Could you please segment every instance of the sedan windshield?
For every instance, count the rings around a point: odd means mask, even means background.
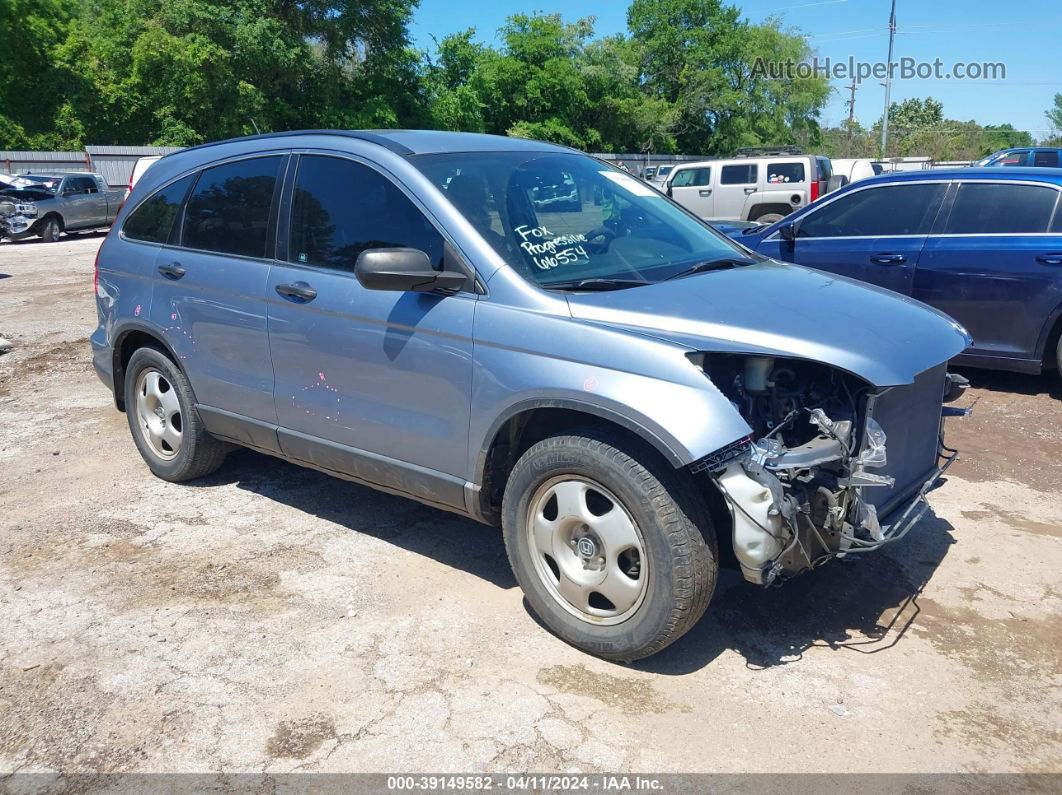
[[[661,192],[626,173],[585,155],[561,153],[476,152],[455,154],[414,156],[411,161],[432,180],[498,253],[525,278],[547,289],[623,289],[708,270],[704,263],[719,263],[722,268],[750,262],[750,255],[666,198]]]

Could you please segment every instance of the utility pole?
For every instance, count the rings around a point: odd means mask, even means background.
[[[855,124],[855,116],[854,112],[855,104],[856,91],[858,87],[857,79],[853,75],[852,84],[847,87],[850,91],[850,99],[845,103],[848,107],[848,118],[847,141],[846,156],[852,156],[852,144],[853,132]]]
[[[886,81],[885,85],[885,99],[881,143],[881,159],[885,159],[887,150],[890,103],[894,41],[896,30],[896,0],[892,0],[889,27],[889,38]]]

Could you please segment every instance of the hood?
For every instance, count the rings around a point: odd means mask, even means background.
[[[890,291],[831,274],[770,260],[758,264],[699,274],[653,285],[609,292],[569,294],[568,301],[573,318],[620,327],[707,352],[755,353],[817,361],[840,368],[880,387],[912,383],[916,375],[961,353],[970,343],[969,335],[950,317],[919,302]]]

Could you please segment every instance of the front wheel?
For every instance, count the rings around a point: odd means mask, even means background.
[[[55,242],[59,240],[60,234],[60,229],[58,221],[53,217],[47,217],[42,223],[39,234],[42,242]]]
[[[533,445],[517,462],[507,484],[503,501],[503,526],[508,559],[533,611],[552,631],[573,646],[606,659],[627,662],[649,656],[678,639],[698,621],[706,609],[715,584],[718,566],[714,533],[702,502],[666,464],[657,464],[649,454],[637,453],[644,463],[625,450],[626,444],[590,432],[552,437]]]

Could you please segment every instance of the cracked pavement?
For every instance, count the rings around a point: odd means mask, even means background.
[[[463,519],[247,451],[235,452],[218,473],[195,484],[175,485],[153,478],[137,455],[125,422],[91,369],[86,339],[95,324],[91,267],[100,236],[0,245],[0,332],[16,346],[0,359],[0,772],[576,771],[717,772],[1057,772],[1062,758],[1062,589],[1061,390],[1057,376],[1032,377],[964,371],[974,382],[975,416],[951,425],[949,441],[964,452],[932,499],[933,512],[905,541],[859,562],[837,562],[777,589],[759,590],[724,570],[707,615],[689,635],[661,654],[629,667],[584,656],[547,633],[529,614],[508,568],[499,532]]]

